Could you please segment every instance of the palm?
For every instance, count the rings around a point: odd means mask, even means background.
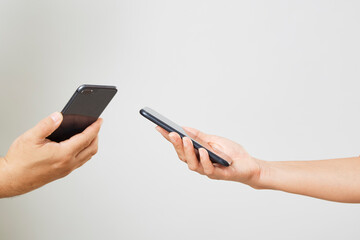
[[[254,175],[253,173],[258,170],[258,165],[253,159],[245,150],[241,145],[228,139],[221,137],[213,135],[209,135],[201,133],[195,129],[185,128],[190,137],[197,141],[209,150],[212,151],[232,164],[228,168],[220,165],[216,165],[218,169],[220,176],[227,180],[231,180],[235,181],[246,182]]]

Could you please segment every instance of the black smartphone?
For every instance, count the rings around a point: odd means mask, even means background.
[[[80,85],[62,111],[63,117],[63,121],[57,130],[47,138],[53,141],[58,142],[66,140],[77,134],[82,132],[89,126],[96,121],[110,102],[117,92],[116,86],[92,85],[85,85]]]
[[[152,122],[169,132],[174,132],[178,133],[181,137],[182,138],[186,136],[187,137],[188,137],[192,140],[194,148],[197,149],[202,148],[206,149],[212,162],[220,164],[224,166],[230,166],[229,162],[220,157],[211,151],[204,147],[199,143],[193,139],[186,133],[182,127],[163,116],[157,112],[148,107],[146,107],[140,110],[140,114]]]

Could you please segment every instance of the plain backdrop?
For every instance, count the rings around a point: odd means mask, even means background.
[[[52,112],[61,110],[79,85],[84,83],[117,85],[119,92],[103,114],[104,123],[100,136],[99,153],[88,163],[65,178],[23,196],[0,200],[0,240],[125,239],[360,239],[359,225],[360,205],[336,203],[269,190],[255,190],[239,183],[214,181],[190,171],[177,157],[171,146],[154,129],[154,125],[139,115],[138,110],[145,106],[151,107],[178,123],[229,138],[240,143],[253,155],[261,159],[272,161],[325,159],[360,155],[360,116],[359,107],[360,51],[359,16],[360,6],[359,1],[292,1],[184,0],[180,1],[158,0],[0,0],[0,154],[4,155],[14,139]]]

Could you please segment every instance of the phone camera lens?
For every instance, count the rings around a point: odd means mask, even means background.
[[[80,92],[83,94],[91,94],[95,91],[92,89],[85,89]]]

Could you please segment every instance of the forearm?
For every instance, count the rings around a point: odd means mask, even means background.
[[[299,194],[332,201],[355,203],[360,203],[360,157],[352,157],[354,158],[333,159],[329,160],[309,161],[275,162],[264,162],[260,176],[258,188],[279,190],[292,193]]]

